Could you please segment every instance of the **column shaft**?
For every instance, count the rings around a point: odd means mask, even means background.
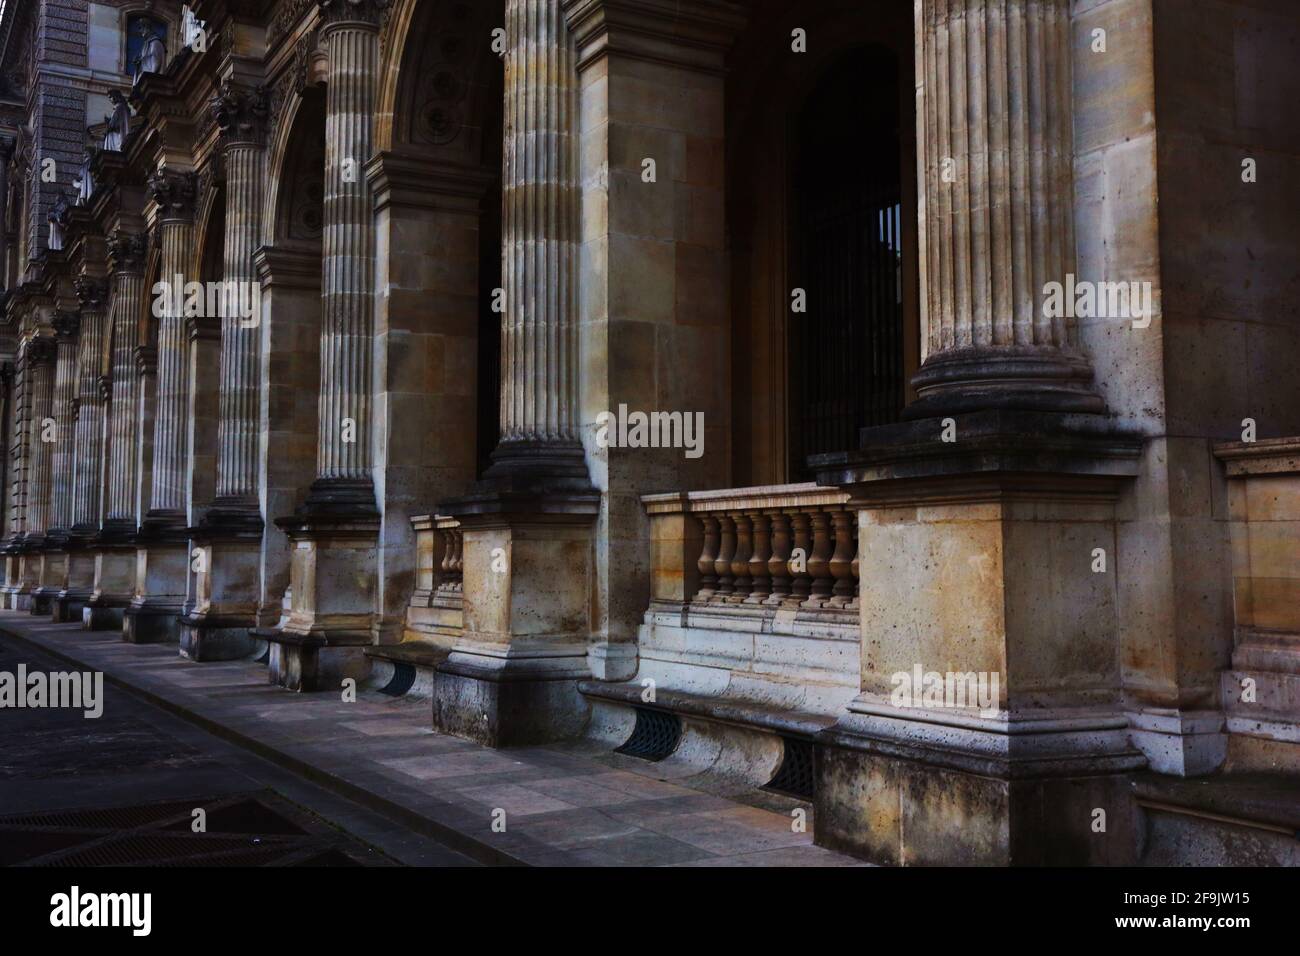
[[[502,340],[502,383],[501,412],[502,442],[576,442],[576,298],[577,230],[576,93],[577,85],[575,48],[559,0],[508,0],[506,13],[508,42],[505,66],[503,205],[504,285],[507,300]]]
[[[74,443],[73,527],[84,530],[97,529],[99,524],[100,498],[99,478],[103,453],[102,434],[103,402],[99,386],[104,360],[104,342],[107,328],[106,285],[102,280],[82,279],[77,282],[77,290],[82,306],[80,336],[78,348],[78,392],[79,406]]]
[[[28,514],[27,531],[29,535],[43,535],[49,530],[52,507],[51,485],[54,441],[49,440],[48,422],[52,419],[56,346],[51,338],[33,338],[27,345],[26,349],[30,372],[31,397],[28,446],[30,450],[31,470],[28,489]]]
[[[106,518],[108,522],[138,524],[136,488],[137,442],[139,422],[136,406],[139,372],[136,357],[143,304],[143,260],[145,249],[145,235],[118,233],[109,241],[113,261],[112,348],[111,364],[112,394],[109,428],[110,459],[106,482]]]
[[[910,416],[988,407],[1081,411],[1101,411],[1102,401],[1090,390],[1091,369],[1076,353],[1073,319],[1044,317],[1045,287],[1074,271],[1069,14],[1067,0],[919,0],[917,47],[919,173],[923,198],[920,215],[922,295],[925,319],[924,364],[914,382],[921,399],[909,412]]]
[[[149,502],[149,511],[184,513],[186,507],[185,492],[185,476],[187,441],[187,343],[184,317],[171,304],[175,297],[168,296],[169,305],[160,317],[157,353],[157,393],[154,428],[152,481]],[[192,241],[192,222],[187,219],[163,219],[159,225],[161,244],[161,272],[164,282],[170,284],[183,280]]]
[[[75,434],[73,403],[77,392],[77,360],[79,317],[76,313],[58,313],[54,324],[58,333],[53,416],[56,423],[56,439],[53,461],[53,499],[52,528],[65,531],[71,528],[73,519],[74,442]]]
[[[327,27],[323,38],[329,57],[326,111],[326,145],[322,293],[321,384],[319,420],[318,479],[370,482],[372,461],[371,396],[373,372],[374,212],[370,187],[361,169],[370,158],[378,56],[376,26],[364,20],[347,19]]]

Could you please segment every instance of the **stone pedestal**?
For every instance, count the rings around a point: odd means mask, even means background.
[[[1139,440],[1119,432],[1106,416],[991,411],[864,430],[860,452],[818,457],[819,482],[844,489],[858,513],[862,652],[861,692],[835,726],[819,736],[816,842],[889,864],[1088,864],[1133,862],[1138,844],[1126,773],[1145,766],[1145,758],[1130,743],[1120,693],[1115,503],[1122,482],[1136,474]]]
[[[134,643],[178,642],[190,559],[189,542],[181,515],[168,516],[152,514],[145,521],[136,537],[135,588],[130,605],[124,613],[123,640]]]
[[[67,564],[64,586],[52,603],[52,620],[59,623],[81,622],[83,617],[83,609],[93,593],[95,576],[95,554],[88,546],[88,535],[83,531],[79,533],[74,531],[67,543]]]
[[[68,563],[68,553],[61,549],[57,540],[47,540],[46,550],[41,553],[41,566],[38,587],[33,591],[31,613],[35,615],[43,615],[52,614],[53,604],[64,588]]]
[[[188,529],[191,547],[191,596],[179,621],[180,655],[195,661],[233,660],[261,656],[266,643],[250,632],[255,627],[259,591],[257,586],[263,525],[256,513],[237,509],[225,510],[218,506],[210,510],[198,527]]]
[[[593,527],[600,501],[597,493],[551,489],[530,495],[525,492],[483,493],[444,504],[443,509],[460,520],[463,537],[463,633],[435,674],[433,690],[433,729],[496,747],[536,744],[578,735],[588,719],[588,707],[576,683],[591,676],[588,653],[594,546]]]
[[[369,662],[362,650],[372,642],[373,614],[376,587],[378,514],[373,510],[343,508],[339,514],[306,513],[276,520],[291,542],[290,571],[291,606],[288,618],[281,627],[257,632],[270,641],[270,681],[295,691],[334,690],[349,676],[359,682],[369,674]]]
[[[94,554],[94,582],[92,592],[82,611],[82,627],[89,630],[122,629],[125,608],[130,604],[134,589],[136,553],[133,537],[135,530],[134,523],[108,522],[92,543]]]

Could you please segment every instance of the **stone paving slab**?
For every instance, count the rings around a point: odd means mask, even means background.
[[[652,764],[608,752],[589,743],[497,750],[432,732],[429,703],[361,691],[356,702],[347,704],[332,694],[299,695],[268,685],[266,666],[252,662],[195,663],[179,657],[175,645],[135,645],[122,642],[116,631],[87,632],[75,624],[57,624],[22,612],[0,611],[0,629],[81,667],[102,670],[108,680],[475,859],[486,863],[571,866],[861,866],[860,861],[812,845],[811,809],[796,801],[762,795],[768,806],[755,806],[731,793],[706,792],[687,779],[658,780]],[[808,815],[807,832],[793,833],[791,809],[802,806]],[[505,810],[505,832],[493,832],[493,819]]]

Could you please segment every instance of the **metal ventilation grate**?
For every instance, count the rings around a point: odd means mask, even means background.
[[[774,776],[763,789],[805,799],[811,799],[815,796],[814,746],[810,742],[782,736],[783,746],[783,755],[781,764]]]
[[[633,732],[627,741],[614,752],[652,761],[659,761],[670,755],[677,747],[680,742],[682,730],[680,719],[674,714],[639,707],[635,709],[636,721]]]
[[[394,667],[394,672],[390,680],[379,692],[392,697],[398,697],[407,693],[413,685],[416,677],[416,669],[411,663],[395,662]]]

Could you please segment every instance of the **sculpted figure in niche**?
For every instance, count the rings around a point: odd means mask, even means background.
[[[146,73],[162,73],[166,63],[166,49],[163,40],[155,31],[155,27],[147,20],[138,21],[137,30],[143,41],[141,52],[136,61],[133,82],[134,87]]]
[[[122,149],[126,136],[129,131],[131,111],[126,99],[120,90],[112,89],[108,94],[113,106],[113,112],[105,117],[106,129],[103,140],[103,150],[119,153]]]

